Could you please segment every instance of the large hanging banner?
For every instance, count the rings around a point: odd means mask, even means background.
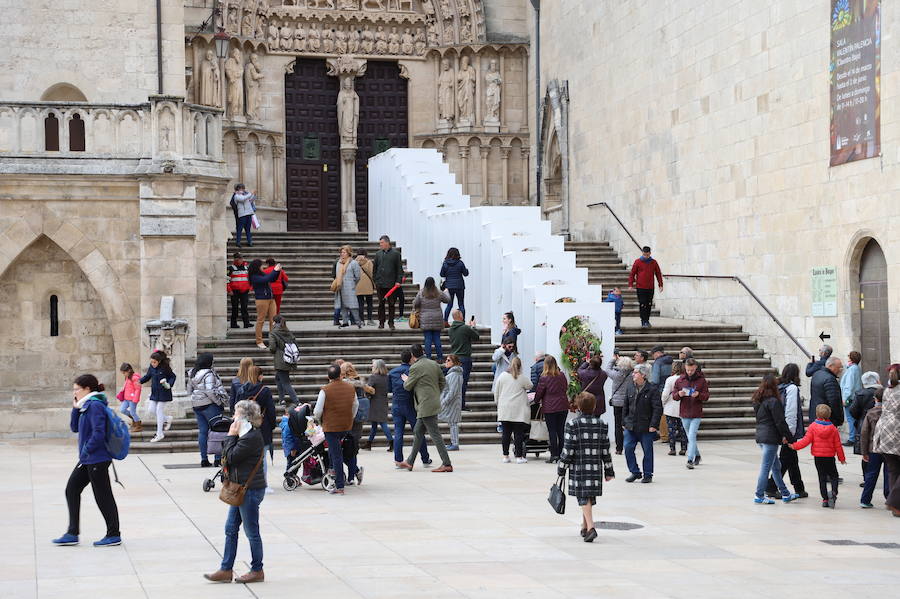
[[[832,0],[831,31],[830,95],[831,99],[831,152],[830,164],[833,166],[880,155],[880,65],[881,23],[880,0]]]

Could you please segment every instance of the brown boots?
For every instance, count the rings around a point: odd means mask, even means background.
[[[130,432],[133,433],[138,433],[143,431],[143,426],[141,422],[133,422],[130,428]]]
[[[260,571],[251,571],[246,574],[242,576],[237,577],[235,580],[236,583],[245,584],[260,582],[264,582],[264,573],[261,569]]]
[[[241,584],[246,584],[260,582],[264,582],[264,573],[262,570],[258,571],[251,571],[244,575],[235,578],[232,571],[219,570],[211,574],[203,574],[204,578],[212,582],[223,583],[231,583],[232,581]]]
[[[217,571],[211,574],[203,574],[204,578],[212,582],[226,582],[231,583],[234,577],[232,571],[217,570]]]

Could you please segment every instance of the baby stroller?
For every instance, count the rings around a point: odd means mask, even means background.
[[[222,455],[223,444],[228,435],[228,432],[233,422],[232,419],[223,415],[217,415],[210,419],[209,424],[210,429],[207,441],[207,453],[213,455]],[[204,480],[202,486],[204,492],[208,492],[215,487],[215,481],[217,478],[220,482],[224,482],[224,468],[220,468],[212,477]]]
[[[292,434],[298,442],[298,452],[296,456],[291,457],[284,474],[283,488],[288,491],[293,491],[303,483],[312,486],[321,484],[324,489],[329,489],[334,483],[333,477],[328,473],[328,466],[329,458],[322,430],[312,417],[310,408],[308,404],[303,404],[289,413],[288,420],[288,425]]]
[[[549,451],[549,442],[546,440],[536,440],[531,438],[530,433],[530,427],[526,436],[523,454],[527,455],[532,452],[537,459],[542,452],[546,452]],[[539,404],[534,404],[530,406],[532,421],[543,418]]]

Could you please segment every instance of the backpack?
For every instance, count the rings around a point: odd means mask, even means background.
[[[357,389],[357,395],[358,407],[357,412],[354,418],[354,422],[364,423],[368,421],[371,402],[369,398],[362,389]]]
[[[289,342],[285,344],[283,355],[283,361],[288,365],[295,366],[299,363],[300,355],[300,350],[295,342]]]
[[[105,447],[110,456],[117,460],[122,460],[126,458],[129,452],[130,444],[130,432],[128,426],[108,405],[104,404],[107,421],[106,432]]]

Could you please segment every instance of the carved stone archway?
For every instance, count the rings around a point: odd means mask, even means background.
[[[568,116],[569,99],[567,82],[554,79],[548,83],[542,105],[540,131],[543,153],[541,158],[543,194],[546,200],[542,208],[544,213],[553,221],[558,233],[565,236],[569,236],[569,161]],[[553,215],[558,214],[558,218]]]

